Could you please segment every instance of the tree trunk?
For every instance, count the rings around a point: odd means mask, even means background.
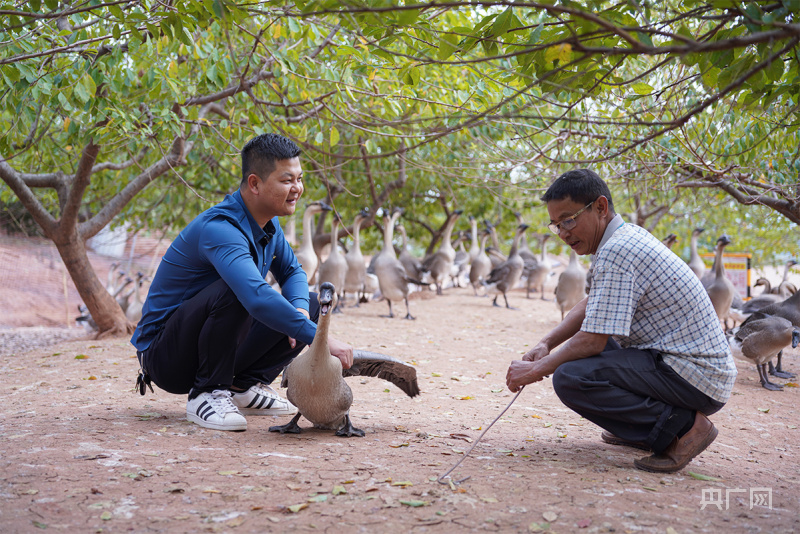
[[[95,271],[89,261],[84,241],[77,236],[77,232],[71,232],[67,239],[54,241],[61,257],[83,301],[87,307],[98,327],[99,331],[98,338],[104,337],[130,335],[133,331],[133,326],[127,319],[121,308],[114,298],[110,295],[98,278]]]

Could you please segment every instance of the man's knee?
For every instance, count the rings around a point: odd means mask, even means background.
[[[553,388],[560,400],[566,405],[570,406],[570,400],[580,387],[581,376],[578,372],[579,368],[574,362],[567,362],[560,365],[553,374],[552,379]]]

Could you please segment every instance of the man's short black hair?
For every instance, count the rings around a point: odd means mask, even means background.
[[[250,140],[241,151],[242,165],[242,183],[246,182],[247,176],[252,173],[257,174],[263,181],[275,170],[275,161],[291,159],[299,156],[301,150],[293,141],[283,136],[272,133],[266,133],[258,136]]]
[[[601,196],[607,197],[610,212],[615,213],[611,194],[607,185],[594,171],[587,169],[576,169],[567,172],[558,177],[550,186],[540,200],[546,203],[552,200],[561,200],[568,197],[575,202],[585,205],[591,203]]]

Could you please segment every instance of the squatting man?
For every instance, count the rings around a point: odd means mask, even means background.
[[[652,455],[634,460],[635,467],[647,471],[669,473],[679,471],[713,442],[718,432],[707,416],[719,411],[730,397],[737,371],[726,339],[707,293],[690,268],[645,229],[626,222],[616,213],[608,186],[596,173],[585,168],[567,172],[556,179],[542,197],[550,218],[549,228],[579,255],[594,254],[589,295],[519,360],[513,361],[507,372],[507,385],[512,392],[551,375],[554,390],[565,405],[604,429],[600,438],[607,443],[652,451]]]
[[[169,393],[188,394],[187,419],[204,427],[220,430],[243,431],[248,426],[244,415],[292,415],[298,410],[268,385],[315,336],[319,311],[318,300],[310,295],[307,278],[285,237],[277,217],[293,214],[304,190],[299,148],[291,140],[276,134],[263,134],[249,141],[241,151],[242,179],[238,190],[194,219],[171,244],[157,270],[143,308],[143,315],[132,337],[142,370],[138,383],[142,392],[151,381]],[[354,349],[349,345],[329,337],[330,353],[339,359],[345,369],[352,367]],[[270,271],[282,288],[279,293],[264,280]]]

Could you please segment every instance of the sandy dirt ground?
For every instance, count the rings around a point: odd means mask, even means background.
[[[368,432],[364,438],[337,438],[330,431],[308,429],[298,436],[269,433],[267,428],[289,418],[249,417],[246,433],[211,431],[185,421],[185,398],[159,391],[142,396],[132,391],[138,363],[126,339],[62,341],[48,348],[0,356],[2,408],[0,412],[0,528],[4,532],[430,532],[482,531],[497,532],[797,532],[800,528],[800,433],[798,419],[799,389],[788,384],[781,393],[761,389],[754,366],[738,361],[739,375],[731,402],[711,419],[721,432],[711,447],[678,474],[660,475],[638,471],[632,464],[642,451],[601,443],[599,428],[562,406],[548,380],[528,387],[452,475],[461,485],[442,485],[436,479],[455,464],[514,397],[503,385],[508,364],[557,323],[559,316],[555,303],[529,298],[519,289],[509,298],[518,311],[492,307],[490,299],[474,297],[470,288],[450,288],[440,297],[421,292],[410,302],[416,321],[384,318],[386,302],[372,302],[333,317],[332,333],[358,347],[390,354],[416,366],[422,394],[413,400],[381,379],[349,378],[355,399],[351,412],[354,424]],[[784,357],[788,370],[800,371],[796,350]]]

